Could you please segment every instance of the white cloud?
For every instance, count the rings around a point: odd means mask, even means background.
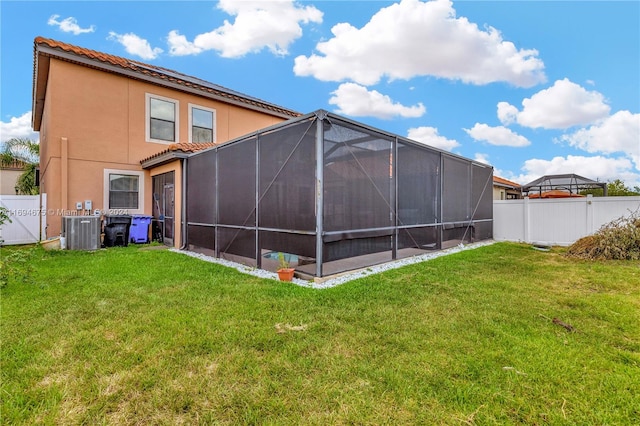
[[[474,159],[476,161],[485,164],[490,165],[489,156],[488,154],[480,153],[476,153]]]
[[[394,103],[390,97],[374,90],[370,91],[365,87],[354,83],[343,83],[332,94],[329,104],[338,106],[337,113],[344,114],[351,116],[370,116],[382,119],[389,119],[396,116],[403,117],[419,117],[425,114],[426,109],[422,103],[412,106],[405,106],[398,103]]]
[[[8,122],[0,121],[0,141],[3,142],[13,138],[21,138],[30,139],[35,141],[39,141],[39,133],[32,130],[31,123],[31,119],[32,115],[31,110],[18,117],[11,117]]]
[[[504,125],[508,125],[515,121],[522,126],[533,128],[558,129],[566,129],[578,125],[586,125],[605,117],[609,114],[610,108],[605,102],[604,96],[596,91],[589,91],[565,78],[557,81],[550,88],[542,90],[535,94],[531,98],[527,98],[522,101],[523,108],[520,112],[516,107],[504,102],[498,103],[498,117]]]
[[[424,126],[422,127],[408,129],[408,138],[427,145],[448,151],[452,150],[461,145],[455,140],[451,140],[438,134],[437,128]]]
[[[169,53],[172,55],[176,56],[193,55],[201,53],[203,49],[194,45],[194,44],[188,41],[184,35],[179,34],[179,32],[175,30],[169,32],[167,39],[168,44],[170,48]]]
[[[603,153],[607,154],[620,152],[626,154],[635,164],[636,169],[640,170],[640,114],[633,114],[628,111],[620,111],[587,128],[581,129],[571,134],[562,136],[561,139],[573,146],[591,153]]]
[[[149,42],[133,33],[122,34],[118,34],[112,31],[109,35],[107,39],[116,41],[122,45],[129,54],[135,55],[147,60],[155,59],[156,57],[164,51],[159,48],[152,48]]]
[[[570,155],[566,157],[555,157],[551,160],[537,159],[526,160],[522,168],[524,173],[508,178],[522,184],[528,183],[545,175],[562,174],[567,174],[574,173],[590,179],[602,181],[611,181],[617,179],[621,179],[629,186],[634,186],[640,184],[640,173],[633,170],[633,165],[629,159],[625,158],[614,158],[599,156],[590,157]]]
[[[492,145],[500,146],[523,147],[530,145],[530,141],[526,138],[518,134],[503,126],[492,127],[485,124],[476,123],[471,129],[464,129],[474,140],[487,142]]]
[[[87,28],[81,28],[78,24],[76,18],[72,17],[68,17],[60,21],[57,19],[61,16],[56,14],[50,17],[47,24],[51,26],[57,26],[62,31],[68,33],[72,33],[75,35],[86,33],[91,33],[95,31],[95,26],[93,25]]]
[[[513,43],[503,40],[499,31],[489,26],[484,31],[463,17],[457,18],[451,2],[447,0],[440,0],[424,2],[417,0],[404,0],[380,10],[360,30],[347,23],[339,23],[332,28],[333,38],[317,44],[316,48],[319,53],[308,56],[298,56],[295,60],[294,73],[299,76],[312,76],[323,81],[339,81],[350,80],[365,85],[377,84],[385,75],[392,79],[409,79],[413,77],[427,75],[481,85],[499,81],[504,81],[518,87],[529,87],[545,81],[544,65],[536,50],[517,49]]]
[[[286,55],[291,43],[302,36],[302,29],[300,24],[315,23],[321,23],[323,15],[321,11],[312,6],[298,6],[293,0],[279,1],[250,1],[220,0],[217,7],[235,18],[233,24],[225,20],[224,24],[210,32],[197,35],[193,42],[189,42],[186,37],[175,30],[170,32],[167,38],[171,55],[184,55],[197,54],[207,50],[217,50],[221,56],[231,58],[244,56],[248,53],[258,52],[266,47],[273,53],[280,56]]]
[[[497,106],[497,115],[501,123],[505,125],[509,125],[517,121],[517,117],[519,112],[516,107],[506,102],[499,102]]]

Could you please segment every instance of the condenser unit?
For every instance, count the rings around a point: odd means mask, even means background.
[[[101,248],[101,220],[99,216],[64,216],[62,219],[61,236],[67,249],[72,250],[95,250]]]

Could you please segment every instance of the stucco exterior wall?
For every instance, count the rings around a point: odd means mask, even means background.
[[[494,185],[493,188],[493,200],[499,200],[518,199],[522,198],[521,193],[517,190]]]
[[[105,210],[105,169],[144,172],[144,200],[140,209],[129,213],[152,214],[151,174],[140,167],[140,160],[167,149],[170,143],[146,142],[146,94],[158,95],[178,101],[178,142],[189,142],[189,103],[216,110],[216,142],[222,142],[283,121],[282,118],[230,104],[167,88],[51,58],[50,63],[46,96],[40,133],[41,147],[41,192],[47,193],[49,213],[46,226],[47,238],[59,235],[62,215],[68,212],[76,213],[76,203],[91,199],[93,209]],[[183,176],[176,172],[176,200],[181,186],[178,182]],[[176,226],[180,218],[176,209]],[[175,226],[178,233],[181,227]]]
[[[24,172],[22,170],[10,169],[0,169],[0,195],[16,195],[15,188],[18,177]]]

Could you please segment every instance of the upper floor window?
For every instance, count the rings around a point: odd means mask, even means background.
[[[179,104],[177,100],[167,98],[155,95],[147,94],[146,97],[146,135],[147,141],[168,143],[178,141],[179,115]]]
[[[189,104],[189,112],[190,110],[189,119],[189,138],[190,142],[196,143],[215,142],[215,110],[208,108]]]

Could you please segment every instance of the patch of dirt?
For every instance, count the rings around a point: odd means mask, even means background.
[[[302,324],[298,326],[294,326],[290,324],[286,323],[288,324],[276,323],[278,324],[275,324],[276,333],[281,334],[283,334],[289,331],[300,332],[300,331],[304,331],[308,328],[306,324]]]

